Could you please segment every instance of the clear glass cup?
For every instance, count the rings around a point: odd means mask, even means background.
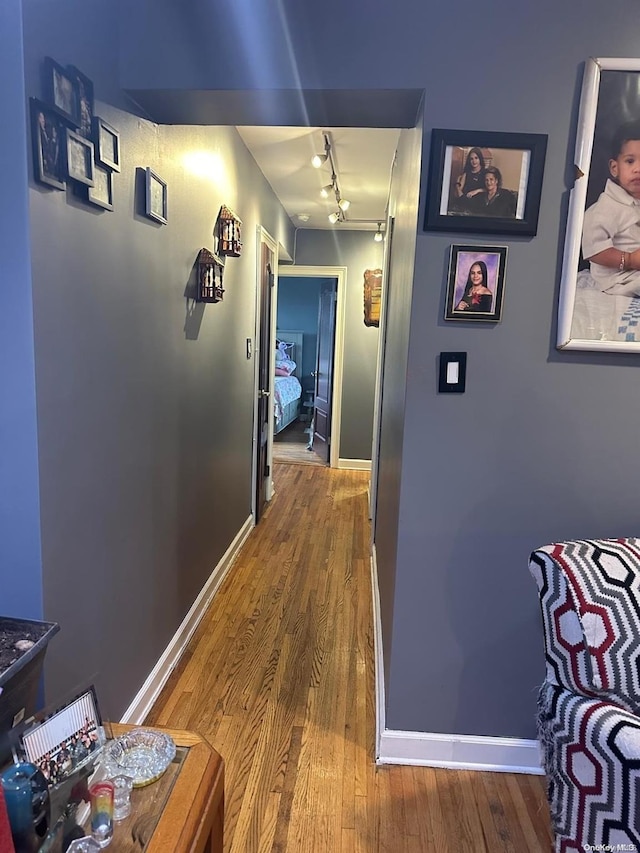
[[[117,775],[111,779],[114,786],[114,798],[113,819],[116,821],[121,821],[130,815],[131,811],[131,794],[133,786],[133,779],[125,775]]]
[[[103,780],[92,783],[89,787],[91,814],[91,835],[101,848],[108,846],[111,842],[113,835],[114,783],[110,780]]]
[[[67,849],[67,853],[99,853],[100,847],[99,843],[94,840],[91,836],[86,836],[82,838],[73,840]]]

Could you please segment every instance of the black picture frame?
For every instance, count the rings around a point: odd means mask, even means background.
[[[111,211],[114,209],[113,194],[113,173],[111,169],[102,166],[94,163],[93,186],[87,187],[87,201],[94,205],[103,209]]]
[[[501,321],[505,282],[507,246],[455,245],[451,245],[444,319],[457,321],[497,323]],[[471,277],[474,266],[480,273],[480,278],[477,282]],[[475,283],[476,293],[469,290]]]
[[[120,133],[100,116],[94,116],[93,121],[93,132],[92,136],[95,149],[95,158],[96,162],[115,172],[121,172],[120,149]]]
[[[69,179],[90,187],[93,187],[94,163],[94,147],[92,142],[77,132],[67,128],[65,149],[66,161],[66,174]]]
[[[79,126],[79,107],[77,79],[71,70],[62,66],[51,57],[44,57],[44,89],[45,97],[52,109],[56,110],[58,114],[73,126]]]
[[[547,134],[515,133],[484,131],[433,129],[432,134],[424,230],[446,231],[450,232],[536,236],[547,143]],[[490,199],[484,179],[487,170],[494,173],[494,181],[501,184],[498,193]],[[471,171],[474,152],[481,152],[474,157],[484,161],[475,177]],[[473,179],[479,182],[461,190],[458,182],[468,174],[469,182]]]
[[[34,177],[38,182],[52,188],[64,190],[66,186],[66,166],[65,151],[67,126],[62,120],[57,112],[48,105],[36,98],[30,98],[31,132],[33,153]]]
[[[94,91],[93,82],[77,68],[71,64],[67,70],[69,75],[74,82],[76,93],[76,119],[79,133],[86,138],[92,139],[93,120],[94,112]]]
[[[162,224],[167,224],[167,184],[157,174],[147,167],[145,173],[145,212],[146,216],[153,220]]]

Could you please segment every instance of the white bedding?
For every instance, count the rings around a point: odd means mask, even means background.
[[[610,295],[600,290],[586,269],[578,273],[577,284],[571,330],[571,338],[587,340],[640,341],[640,298]]]
[[[292,376],[276,376],[274,387],[274,407],[276,420],[280,420],[285,407],[291,402],[301,397],[302,391],[302,387],[297,377]]]

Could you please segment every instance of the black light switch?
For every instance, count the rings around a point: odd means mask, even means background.
[[[439,393],[464,393],[465,389],[467,352],[440,352],[438,389]]]

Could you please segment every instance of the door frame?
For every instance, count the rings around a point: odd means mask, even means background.
[[[255,523],[257,507],[257,481],[258,473],[257,458],[259,437],[258,432],[258,406],[261,300],[261,244],[265,242],[274,254],[274,273],[275,279],[271,302],[272,333],[274,332],[275,314],[277,303],[278,249],[278,244],[262,226],[258,225],[256,229],[256,258],[255,319],[252,346],[252,356],[254,363],[254,373],[252,449],[252,472],[251,481],[252,485],[251,512]],[[273,464],[273,430],[274,422],[273,407],[272,403],[268,406],[269,416],[269,431],[267,449],[267,463],[271,472]],[[273,496],[273,480],[270,476],[266,486],[266,500],[270,501]],[[271,389],[274,383],[274,363],[272,358],[270,366]],[[271,353],[276,345],[272,345]]]
[[[320,278],[337,278],[337,293],[335,329],[331,423],[330,434],[330,444],[329,467],[334,468],[339,468],[340,448],[341,406],[342,394],[344,349],[344,332],[346,309],[347,266],[293,265],[288,264],[277,266],[277,276]],[[273,334],[272,351],[275,349],[276,331],[275,321],[272,330]],[[277,313],[277,282],[274,303]]]

